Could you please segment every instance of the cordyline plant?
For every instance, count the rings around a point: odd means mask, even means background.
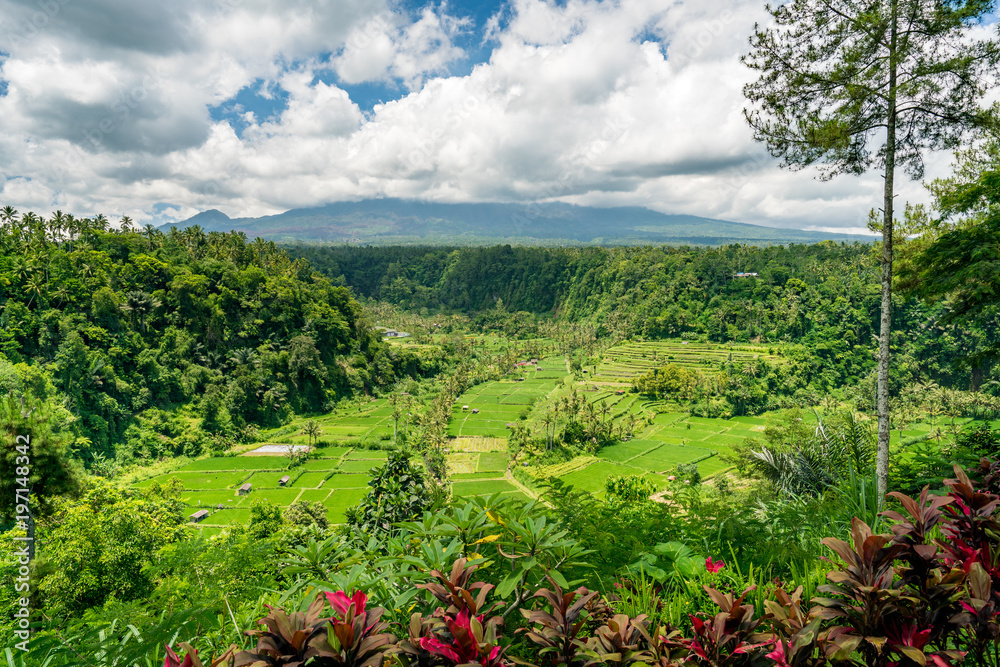
[[[757,587],[753,585],[736,598],[731,594],[725,594],[705,585],[706,592],[721,611],[707,621],[692,615],[693,637],[689,639],[679,638],[672,641],[674,645],[686,649],[689,653],[686,661],[705,666],[722,667],[763,664],[763,649],[774,642],[773,634],[758,632],[763,619],[755,618],[753,604],[743,604],[743,598]]]
[[[234,658],[236,650],[236,646],[231,646],[222,656],[212,658],[209,663],[203,663],[199,658],[196,650],[189,644],[180,642],[179,647],[187,653],[182,661],[169,645],[164,646],[167,653],[162,667],[231,667],[234,662]]]
[[[1000,567],[997,562],[1000,528],[996,515],[1000,499],[994,492],[979,490],[961,467],[955,466],[956,479],[945,480],[947,496],[932,496],[926,487],[917,500],[899,493],[889,494],[899,502],[903,511],[887,511],[882,514],[892,522],[892,535],[875,535],[865,523],[855,519],[852,525],[853,547],[833,537],[823,541],[845,562],[842,570],[828,574],[831,584],[819,589],[835,597],[817,599],[812,616],[836,623],[820,634],[817,644],[831,664],[863,664],[873,667],[917,664],[944,667],[963,661],[979,665],[999,665],[996,586],[1000,581]],[[980,471],[995,476],[995,465],[983,460]]]
[[[427,618],[416,612],[410,619],[408,639],[399,642],[396,656],[405,667],[439,665],[450,667],[461,665],[478,665],[482,667],[500,667],[505,664],[502,649],[497,643],[499,637],[498,628],[503,623],[499,615],[486,619],[487,615],[502,604],[485,602],[494,585],[471,581],[472,575],[480,566],[463,558],[455,561],[449,577],[436,570],[429,573],[441,583],[432,582],[416,586],[430,592],[443,605]]]
[[[555,581],[549,578],[552,589],[542,588],[532,596],[548,602],[549,612],[542,609],[528,610],[523,608],[520,613],[535,627],[523,629],[528,639],[539,647],[538,656],[542,665],[560,666],[573,664],[578,653],[586,647],[586,642],[580,637],[585,621],[584,613],[588,604],[598,595],[598,591],[589,591],[583,587],[564,593]],[[528,665],[532,664],[515,659],[516,663]]]
[[[388,625],[380,620],[385,610],[381,608],[366,609],[367,597],[360,591],[351,596],[339,591],[319,595],[306,611],[287,614],[283,609],[270,607],[272,614],[260,621],[268,630],[248,632],[259,638],[255,650],[241,652],[236,657],[235,667],[299,667],[305,665],[320,667],[377,667],[382,664],[385,654],[394,647],[397,638],[384,631]],[[327,602],[332,608],[333,616],[324,616]]]

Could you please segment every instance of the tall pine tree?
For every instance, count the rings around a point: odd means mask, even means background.
[[[842,173],[859,174],[878,168],[884,177],[882,212],[882,279],[877,396],[878,421],[877,484],[880,499],[887,490],[890,427],[888,380],[890,355],[894,185],[897,167],[914,179],[923,176],[923,150],[954,148],[965,132],[987,122],[988,115],[978,106],[999,61],[996,41],[974,38],[970,29],[983,23],[995,6],[993,0],[796,0],[768,9],[774,24],[756,27],[744,63],[760,75],[743,90],[751,105],[744,112],[757,140],[765,143],[771,154],[782,159],[782,166],[797,169],[818,163],[824,180]]]

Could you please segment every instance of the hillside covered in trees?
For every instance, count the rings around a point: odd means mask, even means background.
[[[880,263],[871,245],[824,242],[813,245],[696,247],[544,248],[500,246],[473,248],[298,246],[288,248],[293,255],[303,258],[334,281],[350,286],[359,296],[427,313],[463,313],[484,329],[501,329],[512,335],[535,335],[543,322],[590,323],[598,337],[631,338],[703,337],[712,342],[800,343],[802,376],[823,392],[868,380],[876,365],[870,344],[878,332]],[[944,303],[928,304],[900,293],[893,298],[894,320],[905,334],[895,340],[894,395],[902,386],[924,381],[962,389],[997,390],[985,380],[994,361],[974,352],[995,347],[1000,332],[990,319],[938,322],[947,309]]]
[[[42,400],[52,399],[67,411],[82,459],[152,460],[165,454],[196,455],[211,448],[222,449],[258,428],[279,424],[292,412],[316,412],[343,397],[395,383],[398,375],[436,369],[435,359],[389,350],[369,325],[349,290],[318,276],[304,260],[293,259],[272,243],[257,240],[249,243],[243,234],[205,233],[196,227],[164,234],[151,228],[136,232],[126,221],[121,229],[112,229],[105,218],[80,219],[58,213],[48,220],[27,213],[22,217],[9,207],[4,210],[0,238],[0,391],[27,391]]]

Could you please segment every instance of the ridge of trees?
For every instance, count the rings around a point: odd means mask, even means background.
[[[0,390],[31,394],[43,401],[54,398],[68,409],[78,455],[91,465],[103,459],[125,461],[177,454],[196,455],[211,447],[224,448],[255,428],[278,424],[290,414],[316,412],[342,397],[394,383],[399,375],[436,371],[439,360],[390,349],[368,323],[351,291],[318,275],[305,260],[294,258],[271,242],[247,239],[242,233],[206,233],[197,227],[163,233],[150,226],[137,231],[126,217],[118,230],[102,216],[84,219],[57,212],[47,219],[28,213],[22,216],[9,206],[0,211]]]

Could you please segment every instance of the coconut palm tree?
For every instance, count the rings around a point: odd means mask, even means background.
[[[6,204],[0,211],[0,222],[13,225],[20,218],[17,210]]]
[[[126,303],[120,307],[130,314],[130,322],[133,314],[139,317],[140,330],[144,333],[146,332],[146,319],[161,303],[149,294],[142,290],[132,290],[126,294]]]
[[[306,435],[310,446],[314,444],[322,434],[322,430],[319,424],[314,420],[308,420],[305,424],[301,432]]]

